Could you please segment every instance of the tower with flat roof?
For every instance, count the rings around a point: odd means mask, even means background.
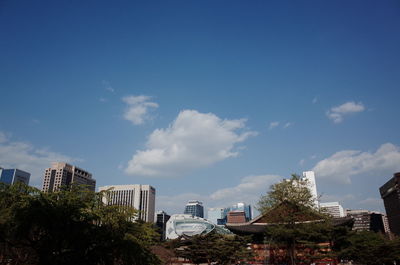
[[[54,162],[51,167],[46,169],[45,171],[42,188],[42,191],[47,192],[52,192],[57,191],[63,186],[77,185],[81,185],[91,191],[95,191],[96,180],[92,178],[92,174],[87,171],[75,166],[69,164],[64,162]]]
[[[146,222],[154,222],[155,212],[155,188],[149,185],[144,185],[136,184],[134,185],[115,185],[105,186],[99,187],[99,191],[107,191],[103,198],[103,202],[108,205],[127,206],[132,207],[139,211],[138,218]]]

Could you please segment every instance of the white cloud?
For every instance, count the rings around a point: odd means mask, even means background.
[[[276,127],[279,126],[279,122],[277,121],[273,121],[275,122],[271,122],[269,125],[269,130],[271,130]]]
[[[138,96],[127,96],[121,99],[128,105],[127,107],[124,114],[123,118],[132,122],[132,123],[136,125],[141,125],[147,120],[151,119],[151,116],[149,114],[150,109],[153,109],[158,108],[158,104],[154,102],[150,102],[151,97],[142,95]]]
[[[292,122],[288,122],[282,127],[286,129],[287,128],[293,125],[293,123]]]
[[[346,116],[355,113],[364,111],[365,109],[364,105],[360,102],[358,103],[351,101],[343,104],[339,106],[333,107],[326,113],[329,119],[330,119],[335,123],[339,123],[343,121],[345,115]]]
[[[157,210],[164,210],[171,214],[178,213],[183,213],[185,204],[190,200],[197,200],[202,201],[206,212],[208,208],[219,207],[227,207],[235,203],[242,202],[252,205],[253,209],[255,208],[261,196],[266,194],[272,184],[276,183],[283,179],[282,177],[274,175],[260,175],[256,176],[245,176],[237,186],[220,189],[210,194],[205,194],[187,193],[169,196],[157,196]]]
[[[31,173],[30,185],[39,186],[41,185],[42,178],[45,168],[51,167],[51,162],[59,161],[72,162],[77,160],[62,154],[50,151],[46,149],[41,149],[35,147],[29,143],[19,142],[15,142],[8,139],[3,132],[0,132],[0,166],[4,168],[17,168]]]
[[[312,101],[313,105],[314,104],[318,102],[318,97],[314,97]]]
[[[250,176],[244,177],[239,185],[232,187],[218,190],[210,195],[210,199],[218,203],[220,207],[227,203],[231,203],[235,201],[245,201],[249,203],[253,203],[257,202],[261,195],[265,194],[271,185],[283,179],[282,177],[275,175],[261,175],[257,176]]]
[[[235,147],[236,144],[244,141],[250,136],[256,135],[256,133],[244,129],[246,120],[242,119],[234,120],[223,120],[211,113],[200,113],[195,110],[182,110],[173,123],[167,129],[156,129],[150,135],[147,142],[147,149],[142,151],[137,151],[129,162],[125,172],[132,175],[153,176],[160,176],[171,177],[184,174],[198,168],[206,167],[224,159],[237,156],[239,152]]]
[[[108,92],[114,93],[115,91],[115,89],[111,86],[110,82],[109,82],[105,80],[103,80],[102,83],[105,88],[105,90],[110,91]]]
[[[0,143],[3,143],[7,141],[8,139],[8,138],[5,133],[0,131]]]
[[[369,173],[377,173],[389,175],[396,171],[400,171],[400,147],[390,143],[385,143],[380,146],[375,153],[371,152],[364,152],[356,150],[345,150],[337,152],[331,156],[318,162],[313,169],[315,171],[318,178],[324,178],[343,183],[351,183],[351,177],[355,175]]]

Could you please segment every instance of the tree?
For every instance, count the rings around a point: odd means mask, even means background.
[[[159,264],[159,259],[149,251],[149,239],[154,237],[154,232],[149,225],[141,222],[130,222],[137,212],[129,207],[123,209],[113,206],[104,205],[101,201],[103,194],[88,191],[77,187],[73,187],[52,193],[44,193],[36,189],[21,184],[0,186],[0,264],[61,264],[87,264],[92,265],[113,264]]]
[[[323,257],[323,252],[320,248],[319,243],[330,241],[327,236],[331,230],[331,226],[328,217],[314,208],[313,198],[307,186],[307,181],[294,174],[291,179],[272,185],[268,193],[260,198],[258,205],[260,210],[265,216],[266,221],[271,224],[267,228],[266,234],[270,243],[274,244],[280,249],[282,245],[286,250],[288,263],[293,265],[297,263],[297,258],[295,250],[301,246],[308,249],[308,254],[301,257],[302,262],[310,261]]]
[[[252,256],[252,251],[247,246],[248,240],[247,238],[234,235],[222,235],[212,232],[205,235],[196,235],[183,241],[177,241],[175,243],[170,243],[174,248],[177,256],[185,258],[196,264],[204,263],[211,264],[218,264],[222,265],[237,264],[240,262],[247,260]]]
[[[393,261],[400,262],[400,239],[390,240],[381,234],[370,231],[351,231],[346,238],[344,243],[338,251],[339,258],[345,260],[351,260],[357,263],[368,265],[382,264],[393,265]]]

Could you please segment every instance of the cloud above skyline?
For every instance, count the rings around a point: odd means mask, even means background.
[[[156,103],[150,101],[151,97],[143,95],[135,96],[131,95],[131,96],[122,97],[122,101],[126,103],[127,106],[123,115],[124,119],[125,119],[131,122],[135,125],[142,125],[147,121],[152,119],[152,117],[149,113],[152,109],[156,109],[160,106]]]
[[[274,128],[278,126],[279,126],[280,123],[277,121],[273,121],[275,122],[270,122],[269,127],[268,126],[269,130],[275,129]]]
[[[4,132],[0,132],[0,166],[4,168],[17,168],[31,173],[30,185],[35,186],[40,186],[44,172],[44,169],[50,167],[52,162],[59,161],[70,162],[79,161],[79,159],[75,159],[65,155],[45,149],[35,147],[29,143],[14,141],[8,138]]]
[[[334,123],[341,123],[344,119],[344,117],[349,115],[352,114],[364,111],[365,109],[364,105],[360,102],[357,103],[353,101],[349,101],[339,106],[333,107],[329,110],[326,114],[330,120],[331,119]]]
[[[351,177],[359,174],[379,172],[387,172],[387,174],[392,174],[393,172],[400,171],[400,148],[392,143],[384,143],[374,152],[364,152],[357,150],[345,150],[337,152],[331,156],[318,162],[313,169],[318,177],[322,179],[328,179],[335,182],[350,184],[351,182]]]
[[[136,151],[125,170],[127,174],[134,175],[164,177],[171,177],[178,176],[198,168],[203,168],[225,159],[239,155],[239,150],[236,145],[244,141],[249,137],[257,134],[256,132],[250,131],[245,128],[246,119],[229,120],[220,118],[212,113],[201,113],[195,110],[184,110],[179,113],[177,117],[168,128],[154,130],[149,136],[146,145],[148,149]]]
[[[185,193],[168,196],[164,195],[158,196],[157,203],[157,210],[165,210],[169,213],[183,213],[185,205],[189,200],[198,200],[202,202],[205,208],[205,216],[208,208],[221,207],[227,207],[239,202],[244,202],[250,205],[255,209],[261,196],[266,194],[272,184],[279,182],[283,179],[281,176],[275,175],[258,175],[254,176],[248,176],[241,179],[239,184],[233,187],[221,188],[210,194]]]

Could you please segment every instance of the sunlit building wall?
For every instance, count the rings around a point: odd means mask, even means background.
[[[104,186],[99,188],[99,191],[107,191],[103,198],[103,202],[109,205],[113,205],[126,206],[132,207],[139,211],[138,218],[144,221],[149,222],[154,222],[155,212],[155,188],[149,185],[143,185],[137,184],[135,185],[118,185]]]

